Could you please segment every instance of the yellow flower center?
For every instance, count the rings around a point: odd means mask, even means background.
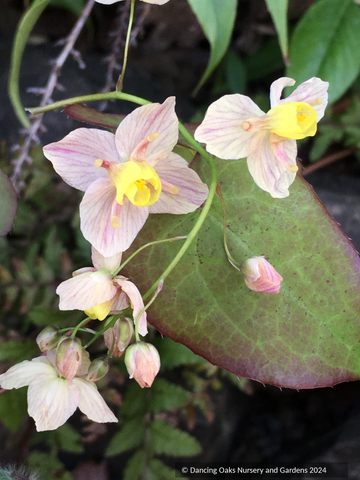
[[[112,307],[115,302],[115,298],[98,305],[95,306],[84,311],[87,316],[92,319],[97,319],[101,321],[103,320],[107,317],[110,312]]]
[[[310,104],[303,102],[285,102],[273,108],[266,114],[267,120],[267,127],[271,132],[279,136],[291,139],[301,139],[310,136],[314,136],[317,130],[317,114],[314,108]]]

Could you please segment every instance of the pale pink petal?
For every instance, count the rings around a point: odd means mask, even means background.
[[[172,152],[167,158],[156,165],[155,169],[161,180],[163,185],[161,194],[157,202],[149,207],[150,213],[161,213],[184,214],[195,211],[206,199],[209,191],[207,185],[203,183],[197,173],[189,167],[188,163],[180,156]],[[178,188],[178,193],[172,193],[175,186],[175,192]]]
[[[110,257],[105,257],[92,246],[92,260],[94,267],[99,270],[102,269],[106,269],[112,273],[113,273],[117,270],[121,263],[122,254],[118,253]]]
[[[28,412],[30,416],[34,418],[37,431],[54,430],[65,423],[70,416],[75,412],[79,402],[79,394],[78,390],[73,384],[69,384],[67,380],[59,378],[50,378],[45,375],[41,375],[32,381],[28,390]]]
[[[45,157],[51,161],[55,170],[63,179],[67,183],[71,186],[80,190],[85,191],[92,182],[101,177],[108,177],[107,171],[103,168],[94,166],[94,161],[98,158],[109,161],[121,161],[118,155],[115,145],[115,135],[109,132],[98,129],[80,128],[73,131],[60,141],[46,145],[43,149]]]
[[[270,193],[273,198],[283,198],[289,195],[288,187],[292,184],[297,174],[289,172],[275,156],[272,150],[269,139],[269,132],[263,131],[256,134],[251,146],[251,153],[248,155],[247,162],[249,170],[256,184],[263,190]],[[296,164],[296,140],[288,140],[283,143],[284,150],[292,164]]]
[[[119,421],[107,405],[98,391],[96,386],[93,382],[79,378],[74,378],[73,383],[77,388],[79,392],[79,408],[90,420],[101,423],[105,423],[112,422],[116,423]]]
[[[288,77],[281,77],[272,83],[270,89],[270,102],[271,108],[273,108],[280,103],[281,103],[281,97],[283,89],[287,86],[292,86],[297,82],[293,79]]]
[[[169,1],[170,0],[141,0],[144,2],[153,4],[162,5],[163,5]]]
[[[129,301],[127,295],[123,292],[122,292],[117,299],[112,307],[110,314],[111,313],[116,313],[120,311],[125,310],[129,305]]]
[[[136,236],[143,226],[149,214],[149,207],[140,207],[134,206],[131,202],[127,202],[121,207],[119,219],[119,227],[115,229],[111,226],[111,216],[112,206],[116,196],[116,188],[111,184],[110,180],[108,178],[95,181],[86,191],[80,206],[81,230],[84,236],[100,253],[106,257],[112,256],[129,248]]]
[[[296,88],[290,96],[283,100],[278,103],[289,102],[305,102],[311,105],[315,110],[317,114],[317,122],[324,116],[324,112],[328,102],[328,92],[329,82],[325,82],[320,79],[321,78],[314,77],[304,82]],[[319,101],[321,102],[318,106]]]
[[[172,150],[178,140],[178,120],[175,111],[175,97],[170,97],[162,104],[155,103],[143,106],[136,109],[121,122],[115,134],[117,150],[124,161],[130,160],[130,156],[134,149],[145,139],[150,135],[154,133],[159,133],[159,137],[149,143],[146,152],[146,161],[151,167],[158,161],[164,159]]]
[[[121,0],[94,0],[98,3],[106,5],[110,5],[120,1],[123,1]]]
[[[83,267],[79,269],[71,273],[73,277],[86,273],[91,272],[96,272],[97,269],[93,267]]]
[[[57,373],[54,367],[50,364],[45,356],[41,356],[33,359],[30,361],[26,360],[13,366],[6,372],[0,375],[0,386],[6,390],[15,389],[27,386],[36,378],[40,375],[57,376]]]
[[[117,277],[113,280],[119,284],[130,300],[133,310],[133,314],[134,322],[138,320],[138,329],[140,335],[145,336],[148,332],[147,327],[146,312],[143,312],[139,319],[138,318],[139,314],[143,310],[144,306],[143,300],[141,295],[137,287],[131,282],[127,280],[123,277]]]
[[[197,141],[205,143],[207,151],[223,159],[239,159],[247,156],[249,152],[251,142],[255,133],[245,131],[240,127],[244,121],[265,114],[260,109],[249,97],[238,94],[224,96],[210,105],[203,121],[196,130],[194,136]]]
[[[62,310],[72,310],[76,309],[81,310],[86,310],[103,303],[111,299],[115,296],[117,289],[113,284],[110,273],[107,275],[102,274],[102,272],[88,272],[74,277],[63,282],[57,287],[56,292],[60,296],[59,309]]]

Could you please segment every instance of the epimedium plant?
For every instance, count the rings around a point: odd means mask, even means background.
[[[179,123],[173,96],[159,104],[122,92],[136,0],[130,0],[130,16],[122,72],[113,92],[75,97],[28,109],[34,116],[63,106],[71,118],[104,128],[78,128],[64,138],[43,147],[44,155],[67,184],[85,193],[80,205],[80,230],[92,247],[93,267],[83,267],[57,287],[60,311],[85,311],[75,325],[58,328],[49,323],[36,339],[42,355],[15,365],[0,376],[0,386],[6,390],[28,386],[28,414],[34,418],[38,432],[59,429],[78,407],[89,419],[99,423],[119,421],[97,390],[109,370],[109,364],[124,354],[126,369],[141,387],[152,387],[169,393],[169,406],[181,407],[187,403],[187,392],[155,379],[161,366],[161,347],[146,339],[148,322],[171,339],[190,348],[196,354],[234,374],[281,387],[313,389],[359,378],[360,261],[356,251],[305,181],[297,175],[297,140],[315,135],[328,101],[328,89],[334,99],[342,90],[333,91],[325,68],[324,77],[297,75],[290,47],[289,62],[298,86],[289,96],[282,97],[283,88],[295,85],[295,79],[283,76],[271,84],[269,109],[266,114],[248,97],[241,94],[225,95],[210,105],[201,125]],[[156,403],[147,405],[145,394],[131,388],[125,398],[121,428],[106,452],[110,456],[138,448],[128,466],[127,478],[138,478],[147,461],[164,479],[170,470],[154,456],[175,453],[170,444],[161,443],[161,435],[185,446],[178,456],[199,452],[197,441],[159,419],[143,423],[148,412],[160,412]],[[211,58],[199,88],[224,56],[231,36],[219,34],[234,23],[236,2],[213,0],[207,15],[204,0],[188,0],[211,45]],[[30,124],[19,100],[17,81],[21,56],[30,30],[48,1],[36,0],[22,19],[15,42],[9,94],[24,126]],[[125,118],[95,111],[82,103],[105,99],[126,100],[139,105]],[[270,0],[266,1],[277,28],[284,59],[288,62],[286,15],[287,1],[276,8]],[[3,235],[9,230],[15,214],[14,192],[7,186],[6,195],[13,202],[5,214]],[[90,361],[88,348],[101,337],[106,355]],[[340,18],[351,23],[349,12],[359,8],[347,0]],[[152,441],[139,449],[147,428]],[[142,0],[162,6],[172,0]],[[327,9],[321,0],[312,8]],[[305,16],[298,28],[302,30],[307,21]],[[0,177],[1,184],[8,185],[7,179]],[[94,0],[86,5],[90,13]],[[296,45],[299,32],[292,38]],[[98,1],[109,5],[116,1]]]

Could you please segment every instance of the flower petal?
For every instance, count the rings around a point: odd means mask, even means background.
[[[105,257],[92,246],[92,261],[95,268],[99,270],[100,269],[106,269],[112,273],[113,273],[117,270],[121,263],[122,254],[118,253],[110,257]]]
[[[162,5],[163,5],[169,1],[170,0],[141,0],[144,2],[153,4]]]
[[[210,105],[203,121],[196,130],[194,136],[197,141],[205,143],[208,151],[222,159],[239,159],[247,156],[249,152],[250,146],[254,133],[244,131],[241,127],[242,122],[253,117],[265,115],[260,109],[249,97],[238,94],[224,96]]]
[[[292,173],[284,167],[282,162],[277,159],[272,150],[269,139],[269,132],[257,132],[251,146],[251,153],[248,155],[247,162],[249,170],[256,184],[263,190],[270,193],[273,198],[283,198],[289,195],[288,187],[292,184],[296,177],[296,173]],[[289,160],[292,164],[296,164],[296,140],[288,140],[283,143],[283,153],[287,155]]]
[[[111,299],[116,295],[117,289],[113,283],[109,271],[109,276],[102,275],[102,272],[88,272],[71,278],[63,282],[57,287],[56,292],[60,297],[59,310],[86,310],[103,303]]]
[[[126,250],[130,246],[137,234],[143,226],[149,214],[149,207],[138,207],[128,202],[121,206],[119,218],[119,227],[115,229],[111,226],[111,217],[112,207],[116,194],[116,190],[107,177],[107,179],[99,179],[92,184],[87,190],[80,205],[81,230],[85,238],[105,257],[109,257]]]
[[[328,92],[329,82],[325,82],[320,79],[321,78],[314,77],[304,82],[300,85],[294,91],[290,96],[283,100],[278,103],[289,102],[305,102],[311,105],[315,110],[317,114],[317,122],[324,116],[324,112],[328,102]],[[321,102],[319,105],[319,100]]]
[[[149,207],[150,213],[160,213],[185,214],[196,210],[206,200],[209,191],[207,185],[203,183],[197,173],[189,167],[188,163],[180,156],[172,152],[167,158],[156,165],[155,169],[161,180],[163,185],[162,191],[157,202]],[[172,193],[174,186],[178,193]]]
[[[59,378],[50,378],[45,375],[41,375],[32,381],[28,390],[28,412],[30,416],[34,418],[37,431],[54,430],[65,423],[70,416],[75,412],[79,402],[79,390],[71,383],[70,385],[67,380]]]
[[[283,89],[287,86],[292,86],[297,82],[293,79],[288,77],[281,77],[272,83],[270,87],[270,102],[271,108],[273,108],[278,105],[281,101],[281,97]]]
[[[13,366],[6,372],[0,376],[0,387],[7,390],[16,389],[27,386],[36,378],[40,375],[44,375],[57,377],[57,373],[54,367],[50,364],[45,356],[41,356],[33,359],[30,361],[26,360]]]
[[[130,160],[130,156],[134,149],[145,139],[156,132],[159,133],[159,137],[151,141],[146,150],[146,162],[152,167],[156,162],[165,158],[172,150],[178,140],[178,120],[175,111],[175,97],[170,97],[162,104],[152,104],[143,106],[136,109],[122,121],[117,130],[115,135],[116,146],[120,156],[126,161]]]
[[[137,318],[144,307],[144,303],[141,295],[137,287],[131,282],[127,280],[123,277],[117,277],[113,280],[119,284],[122,289],[126,294],[130,300],[133,309],[133,313],[134,323],[137,319]],[[148,333],[147,326],[147,317],[146,312],[143,312],[138,321],[138,330],[140,335],[144,336]]]
[[[93,382],[79,378],[74,378],[73,383],[77,388],[79,392],[79,408],[90,420],[101,423],[105,423],[112,422],[116,423],[119,421],[107,405],[98,391],[96,386]]]
[[[107,171],[103,168],[95,167],[94,163],[95,159],[99,158],[109,161],[120,161],[115,145],[115,137],[112,133],[98,129],[80,128],[73,131],[58,142],[51,143],[43,148],[44,156],[51,161],[55,170],[63,179],[67,183],[71,186],[80,190],[85,191],[92,182],[101,177],[108,177]]]

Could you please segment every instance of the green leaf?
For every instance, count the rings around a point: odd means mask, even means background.
[[[0,361],[9,361],[16,360],[18,363],[24,360],[30,359],[40,353],[38,349],[37,345],[35,341],[24,341],[12,340],[7,342],[0,345]]]
[[[310,152],[309,157],[311,161],[318,160],[326,151],[331,144],[335,141],[340,141],[344,135],[344,131],[340,128],[329,125],[324,125],[319,129],[318,133],[314,139]]]
[[[339,98],[353,82],[360,72],[360,8],[351,0],[320,0],[311,6],[297,26],[290,44],[290,65],[285,75],[295,79],[299,83],[305,81],[314,76],[330,83],[329,90],[329,102],[333,102]]]
[[[29,317],[35,325],[42,327],[42,326],[53,325],[61,327],[66,323],[70,325],[76,324],[83,319],[84,315],[83,311],[64,311],[54,310],[48,307],[42,306],[37,306],[28,312]]]
[[[176,478],[180,478],[184,479],[188,478],[182,475],[177,471],[168,467],[161,461],[155,458],[150,460],[150,472],[151,470],[150,480],[167,480]]]
[[[79,431],[78,431],[68,423],[66,423],[60,427],[56,431],[56,439],[60,446],[61,450],[67,451],[74,454],[79,453],[77,454],[83,453],[84,449],[81,440],[81,435]]]
[[[29,128],[31,124],[25,113],[24,107],[21,102],[19,90],[19,76],[22,57],[28,38],[34,26],[41,14],[51,0],[35,0],[22,17],[18,25],[12,49],[10,71],[8,87],[8,93],[17,117],[25,128]]]
[[[231,38],[236,14],[237,0],[187,0],[201,25],[203,31],[210,44],[211,50],[210,59],[207,67],[195,90],[196,93],[209,77],[221,60],[225,54]]]
[[[178,366],[199,363],[204,362],[203,358],[202,358],[195,354],[185,346],[180,343],[176,343],[169,338],[155,338],[153,342],[152,342],[159,352],[161,360],[161,366],[162,370],[172,369]]]
[[[145,431],[145,425],[142,417],[136,417],[126,422],[119,432],[117,432],[111,440],[107,448],[105,453],[105,457],[111,457],[122,453],[137,447],[144,441]]]
[[[64,112],[71,118],[81,122],[93,125],[101,126],[112,130],[116,130],[120,123],[125,117],[125,115],[110,114],[106,114],[98,111],[90,107],[80,104],[74,104],[64,108]]]
[[[181,387],[177,385],[171,383],[164,379],[156,379],[152,386],[151,391],[150,408],[154,413],[158,413],[164,411],[168,411],[173,409],[182,407],[186,403],[188,399],[188,392]]]
[[[7,235],[13,226],[17,210],[17,194],[10,179],[3,173],[0,168],[0,189],[1,195],[0,222],[0,237]]]
[[[240,56],[233,51],[231,49],[226,55],[225,59],[226,61],[226,73],[227,81],[233,93],[239,93],[243,94],[245,92],[246,82],[246,68]]]
[[[358,378],[360,373],[360,296],[360,261],[357,253],[335,220],[331,218],[308,184],[298,177],[290,188],[290,197],[275,199],[257,187],[249,174],[245,160],[231,161],[216,160],[216,164],[227,211],[227,237],[231,254],[238,263],[254,255],[264,255],[284,279],[279,294],[265,294],[252,292],[246,287],[242,275],[230,265],[224,252],[223,241],[222,208],[219,199],[215,198],[209,214],[197,237],[181,260],[165,281],[162,291],[149,310],[149,320],[162,334],[182,343],[214,364],[226,369],[237,375],[276,385],[298,389],[329,386]],[[171,242],[139,253],[131,262],[131,278],[142,292],[146,292],[155,279],[159,278],[181,247]],[[158,239],[188,234],[198,217],[199,211],[185,216],[151,215],[128,253],[153,240],[155,231]],[[207,180],[210,172],[204,161],[197,169],[202,179]]]
[[[42,478],[46,478],[46,480],[73,480],[73,477],[70,472],[64,470],[64,466],[62,462],[56,456],[51,453],[46,453],[38,451],[32,451],[27,460],[28,466],[35,468],[40,471],[40,475],[37,475],[37,477]]]
[[[15,390],[15,389],[4,392],[1,396],[0,401],[0,420],[2,424],[3,424],[13,432],[16,432],[19,428],[23,420],[25,415],[27,415],[27,388],[23,388]]]
[[[147,408],[147,403],[146,394],[147,390],[142,389],[136,382],[132,382],[128,387],[124,397],[121,409],[121,414],[129,419],[135,415],[145,415]]]
[[[145,455],[143,450],[139,450],[134,454],[128,462],[124,472],[124,480],[138,480],[142,479],[145,469]]]
[[[284,61],[285,65],[288,65],[288,35],[287,20],[288,0],[265,0],[268,9],[270,13],[274,23],[279,39],[279,43]]]
[[[201,446],[197,440],[186,432],[176,428],[161,420],[154,420],[151,424],[151,448],[155,454],[163,454],[178,457],[195,456],[201,452]]]

